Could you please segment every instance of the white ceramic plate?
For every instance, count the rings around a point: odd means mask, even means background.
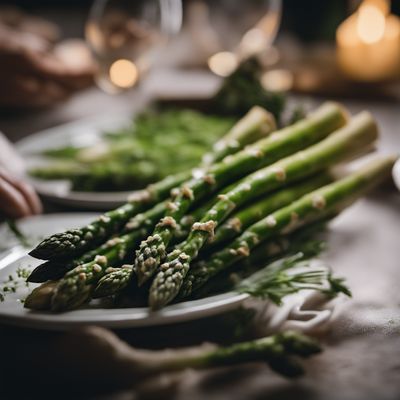
[[[397,160],[393,168],[393,178],[396,185],[399,191],[400,191],[400,159],[398,160]]]
[[[96,143],[101,139],[103,132],[110,131],[120,128],[127,124],[131,121],[131,115],[126,113],[111,116],[100,116],[88,118],[55,127],[35,133],[17,142],[15,146],[18,152],[22,157],[26,164],[26,169],[46,163],[46,159],[37,154],[45,149],[56,148],[68,145],[83,146]],[[40,195],[51,200],[62,204],[93,209],[102,210],[116,207],[125,202],[128,196],[132,192],[79,192],[71,190],[69,182],[64,180],[54,181],[47,181],[33,178],[28,176],[26,179],[31,182]]]
[[[56,314],[44,312],[36,312],[25,309],[21,301],[37,285],[31,284],[27,287],[22,279],[15,293],[6,294],[4,301],[0,303],[0,323],[4,323],[21,326],[34,328],[60,330],[86,324],[94,324],[107,327],[120,328],[146,326],[171,323],[190,320],[213,315],[236,308],[250,296],[245,294],[229,293],[213,296],[199,300],[184,302],[169,306],[158,312],[151,312],[146,308],[131,308],[109,309],[101,308],[95,306],[68,312]],[[24,219],[19,222],[20,230],[36,243],[45,236],[71,228],[86,224],[95,218],[97,214],[87,213],[70,213],[66,214],[52,214]],[[27,255],[28,250],[17,245],[14,240],[10,245],[10,250],[4,250],[0,255],[0,288],[4,287],[3,282],[8,280],[9,275],[15,275],[17,268],[21,267],[32,269],[41,262]],[[0,229],[0,238],[3,246],[10,237],[7,226],[2,225]]]

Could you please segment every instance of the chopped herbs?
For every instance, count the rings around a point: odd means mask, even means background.
[[[29,287],[29,282],[26,281],[31,272],[29,268],[18,267],[14,274],[10,274],[7,279],[0,284],[0,302],[3,302],[5,300],[5,296],[10,293],[16,293],[17,289],[23,286]]]
[[[141,189],[147,185],[172,174],[192,169],[199,164],[205,152],[230,129],[234,121],[232,117],[208,115],[189,109],[174,109],[170,108],[162,110],[148,110],[138,115],[131,124],[115,132],[110,132],[105,134],[103,141],[93,146],[73,149],[70,145],[64,148],[46,149],[42,154],[53,161],[48,165],[31,169],[30,174],[36,177],[47,180],[58,179],[66,179],[70,181],[74,190],[83,191],[104,191]]]

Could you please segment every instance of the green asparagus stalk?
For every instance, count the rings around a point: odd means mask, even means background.
[[[77,307],[87,301],[90,297],[97,283],[102,276],[108,272],[112,271],[114,267],[120,266],[125,259],[127,255],[131,254],[139,243],[153,228],[160,215],[165,209],[165,203],[160,203],[145,213],[139,214],[132,218],[125,227],[126,233],[120,237],[111,239],[97,250],[97,254],[92,250],[90,258],[87,254],[80,260],[90,259],[90,261],[74,266],[70,271],[65,274],[66,265],[63,271],[65,275],[59,282],[52,298],[52,308],[57,311],[61,311]],[[45,271],[41,270],[41,278],[50,276],[54,271],[52,270]],[[122,272],[126,269],[123,265]],[[60,273],[57,269],[55,272]]]
[[[40,310],[49,310],[51,307],[51,300],[57,286],[57,281],[47,281],[36,288],[28,295],[24,302],[24,307],[29,309]]]
[[[301,253],[304,260],[309,260],[318,256],[326,249],[326,243],[318,237],[325,228],[328,221],[332,219],[334,214],[324,219],[306,226],[288,235],[281,235],[257,246],[250,254],[249,256],[237,262],[230,268],[222,272],[217,276],[209,281],[193,294],[197,298],[203,298],[218,293],[226,292],[232,289],[247,277],[264,267],[274,262],[281,257],[289,257]],[[181,291],[176,298],[180,298]],[[204,259],[205,258],[200,258],[200,262]]]
[[[297,377],[303,373],[303,368],[293,357],[307,358],[322,351],[315,340],[296,332],[287,331],[266,337],[236,344],[226,347],[211,346],[170,351],[144,351],[132,349],[127,356],[133,365],[135,376],[142,378],[165,372],[178,371],[188,368],[201,369],[222,366],[226,366],[258,361],[267,362],[274,371],[287,377]]]
[[[135,270],[133,265],[126,264],[123,268],[108,268],[106,274],[101,278],[92,294],[92,298],[98,298],[110,296],[119,293],[128,286],[135,274]],[[215,202],[217,198],[216,197],[195,209],[192,214],[184,217],[185,222],[181,222],[182,232],[175,232],[178,240],[180,236],[185,235],[185,228],[189,229],[195,219],[202,217],[200,216]]]
[[[115,294],[123,290],[131,281],[135,274],[135,270],[133,265],[126,264],[123,268],[108,268],[106,273],[99,281],[92,295],[93,298],[107,297]],[[216,201],[216,197],[215,200],[212,200],[199,207],[194,211],[193,215],[186,216],[183,218],[191,221],[197,216],[201,216],[203,211],[206,211],[212,203]],[[182,228],[190,223],[186,222],[181,224]],[[183,232],[175,232],[177,236],[183,234]],[[143,217],[138,218],[142,220],[146,217],[144,212]],[[137,221],[133,221],[133,225],[137,225]],[[166,207],[164,202],[163,211],[165,211]],[[153,227],[156,222],[153,219]],[[136,217],[132,220],[138,220]],[[140,217],[140,215],[136,216]],[[191,227],[192,222],[190,224]]]
[[[91,223],[79,229],[68,230],[64,232],[52,235],[44,240],[34,249],[29,254],[36,258],[53,260],[67,258],[72,258],[94,248],[118,231],[124,226],[127,221],[135,215],[148,209],[168,197],[170,193],[171,189],[179,185],[190,177],[190,172],[189,171],[168,177],[158,183],[148,186],[148,188],[135,193],[131,198],[129,202],[118,208],[106,213]]]
[[[108,268],[120,265],[126,257],[128,250],[133,248],[139,243],[143,236],[142,231],[135,231],[135,233],[127,235],[124,237],[114,239],[115,243],[105,255],[97,255],[94,260],[85,264],[80,265],[70,271],[59,281],[52,297],[51,308],[54,311],[64,311],[76,308],[83,304],[89,299],[94,288],[99,279],[105,274]]]
[[[227,156],[235,153],[240,149],[261,139],[268,136],[272,132],[276,130],[276,123],[273,115],[268,112],[264,109],[255,105],[221,140],[217,141],[213,147],[213,150],[203,156],[203,167],[209,166],[222,160]]]
[[[122,206],[106,213],[90,224],[79,229],[75,229],[53,235],[45,239],[34,249],[29,254],[36,258],[53,260],[74,257],[94,248],[120,230],[127,221],[138,213],[145,211],[161,201],[169,197],[171,190],[190,179],[192,172],[186,171],[166,178],[133,195],[129,202]],[[232,140],[236,138],[239,147],[231,146],[224,150],[220,148],[216,149],[217,154],[208,156],[219,162],[227,154],[231,154],[235,152],[242,146],[260,137],[266,136],[274,129],[275,125],[273,118],[269,113],[260,109],[252,111],[241,120],[227,134],[227,143],[232,144]]]
[[[47,280],[54,280],[59,279],[66,275],[56,286],[51,286],[52,294],[46,285],[35,289],[28,298],[30,300],[24,305],[28,308],[35,308],[37,304],[44,304],[42,298],[54,297],[54,301],[58,310],[73,308],[85,302],[90,296],[92,290],[104,273],[110,270],[114,267],[121,265],[126,256],[132,253],[140,241],[144,237],[153,229],[156,222],[165,210],[165,202],[157,205],[146,212],[138,214],[127,223],[125,229],[125,234],[120,237],[111,239],[100,247],[71,262],[49,262],[42,264],[34,270],[27,279],[32,282],[43,282]],[[86,278],[82,278],[85,274]]]
[[[325,217],[330,214],[338,212],[347,207],[389,175],[394,163],[394,157],[385,157],[376,159],[359,170],[340,180],[313,191],[287,206],[276,211],[248,228],[242,235],[237,238],[227,247],[213,255],[211,259],[199,263],[190,270],[183,282],[180,293],[181,298],[189,296],[192,292],[200,287],[218,272],[228,268],[236,262],[248,256],[259,243],[269,240],[280,234],[293,231],[306,224]],[[153,296],[152,301],[153,308],[161,303],[156,301],[158,296]]]
[[[240,210],[220,226],[217,229],[214,238],[210,243],[206,244],[205,249],[209,252],[218,247],[231,240],[240,234],[250,226],[268,215],[272,212],[292,202],[307,193],[332,181],[332,179],[328,173],[320,173],[308,180],[300,182],[275,192],[268,196],[257,201],[253,204]]]
[[[83,191],[125,191],[142,188],[160,179],[160,168],[155,165],[152,161],[146,160],[127,160],[124,164],[121,160],[117,159],[116,160],[87,164],[76,162],[60,162],[54,163],[50,166],[44,166],[35,168],[28,171],[31,175],[41,179],[50,180],[60,179],[69,180],[71,184],[72,190]]]
[[[28,277],[27,281],[39,283],[49,280],[56,280],[62,278],[67,272],[80,265],[94,260],[97,255],[103,255],[110,251],[116,242],[113,238],[99,247],[86,253],[81,256],[70,261],[66,260],[60,260],[48,261],[35,268]],[[137,231],[141,231],[143,237],[154,228],[154,225],[165,212],[166,206],[165,202],[159,203],[149,210],[145,212],[137,214],[127,222],[123,230],[122,240],[129,241],[129,235],[137,235]],[[129,252],[134,250],[134,248],[128,248],[127,251]]]
[[[307,118],[291,126],[276,132],[270,136],[257,142],[246,149],[232,156],[226,157],[221,163],[215,164],[202,176],[194,178],[182,185],[176,197],[169,207],[169,211],[156,227],[152,235],[146,240],[142,242],[136,254],[135,267],[139,284],[142,284],[153,275],[166,255],[166,249],[172,239],[174,231],[179,228],[179,222],[186,213],[194,201],[198,201],[251,172],[255,171],[284,157],[317,142],[339,127],[343,126],[346,120],[342,107],[333,103],[326,103]]]
[[[227,193],[208,211],[200,222],[193,224],[191,234],[181,247],[179,256],[170,255],[153,281],[150,291],[149,303],[153,309],[157,309],[168,303],[176,296],[189,269],[191,261],[197,256],[198,252],[208,239],[212,237],[215,229],[234,209],[256,197],[275,189],[283,185],[300,179],[361,152],[366,147],[377,138],[377,126],[369,113],[363,112],[352,119],[350,123],[325,139],[307,149],[281,160],[270,166],[256,172],[241,180],[233,190]],[[240,248],[239,252],[246,252],[246,248]]]
[[[73,360],[79,360],[79,356],[89,358],[99,356],[101,363],[93,363],[90,371],[80,370],[84,375],[81,379],[85,379],[85,372],[91,377],[106,376],[111,371],[118,376],[123,375],[123,382],[130,381],[131,385],[141,385],[144,381],[153,382],[151,378],[160,374],[182,371],[189,368],[194,369],[201,369],[243,364],[249,362],[267,363],[275,371],[287,377],[296,377],[303,372],[300,361],[321,352],[320,344],[313,338],[291,331],[286,331],[269,336],[224,346],[208,343],[186,348],[180,348],[157,350],[147,350],[135,348],[122,341],[112,331],[93,326],[69,333],[63,343],[63,349],[72,354],[68,359],[73,366]],[[160,398],[169,398],[170,396],[163,394]],[[101,351],[100,356],[95,352]]]

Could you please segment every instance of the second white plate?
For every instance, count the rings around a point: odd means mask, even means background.
[[[92,117],[76,121],[38,132],[17,142],[15,146],[17,150],[25,162],[27,168],[37,165],[43,162],[43,157],[37,155],[45,149],[56,148],[69,145],[82,146],[96,143],[100,140],[103,132],[116,130],[131,122],[132,118],[131,114],[126,113],[111,116],[100,116]],[[90,209],[100,210],[104,210],[116,207],[124,203],[131,192],[80,192],[71,190],[69,182],[64,180],[54,181],[48,181],[37,179],[27,176],[26,180],[30,181],[39,194],[45,198],[61,204]]]

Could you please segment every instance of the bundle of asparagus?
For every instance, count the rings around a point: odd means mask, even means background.
[[[301,121],[272,133],[275,128],[272,116],[258,107],[252,109],[205,158],[199,169],[168,178],[148,188],[125,205],[107,213],[91,224],[82,228],[54,235],[41,242],[30,254],[37,258],[48,260],[34,270],[28,280],[43,283],[30,294],[25,303],[28,308],[64,311],[78,307],[93,298],[133,292],[148,293],[148,304],[152,310],[160,309],[172,301],[187,298],[223,271],[240,267],[240,262],[261,253],[259,249],[280,241],[282,236],[308,226],[316,221],[333,217],[389,175],[394,161],[394,157],[379,157],[371,163],[349,175],[336,180],[329,169],[336,164],[363,154],[377,140],[377,127],[373,118],[368,112],[362,112],[349,120],[343,107],[335,103],[326,103]],[[303,274],[287,278],[313,284],[327,278],[323,274]],[[347,291],[333,279],[328,279],[336,291]],[[276,286],[281,284],[277,278],[271,275],[271,281]],[[269,262],[267,256],[263,266]]]

